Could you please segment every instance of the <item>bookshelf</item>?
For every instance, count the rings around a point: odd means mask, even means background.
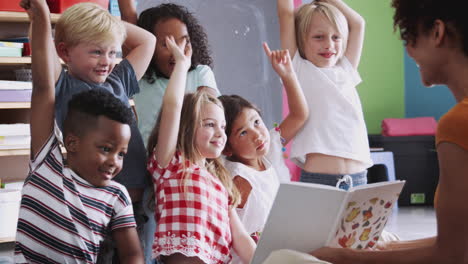
[[[28,156],[30,153],[30,149],[28,148],[24,148],[26,149],[0,149],[0,157],[5,156]]]
[[[25,147],[20,149],[0,149],[0,167],[3,167],[0,171],[0,179],[5,183],[24,180],[27,174],[30,151],[29,147]],[[28,35],[29,22],[29,18],[26,12],[18,12],[0,11],[0,35],[3,39],[20,37],[24,37]],[[30,107],[30,102],[0,102],[0,124],[29,123]],[[30,68],[31,64],[31,57],[0,57],[0,79],[5,80],[15,80],[14,70],[22,68]],[[58,21],[60,14],[51,14],[51,23],[54,24]],[[0,243],[13,242],[15,238],[0,238]]]
[[[0,243],[4,243],[15,242],[15,238],[13,237],[7,237],[5,238],[0,238]]]
[[[0,11],[0,22],[19,23],[27,23],[30,21],[26,12],[14,12],[4,11]],[[55,24],[58,20],[60,16],[60,14],[51,14],[51,23]]]
[[[30,107],[30,102],[0,102],[0,109],[29,109]]]

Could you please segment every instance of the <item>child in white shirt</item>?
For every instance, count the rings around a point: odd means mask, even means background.
[[[367,132],[359,97],[355,88],[361,81],[357,68],[360,60],[364,35],[364,19],[341,0],[317,0],[309,4],[304,4],[294,13],[293,0],[278,0],[278,12],[279,16],[282,48],[289,50],[293,59],[293,65],[303,89],[310,109],[310,115],[303,128],[297,135],[292,147],[291,157],[294,162],[302,168],[301,181],[330,185],[345,188],[367,183],[367,170],[372,164],[367,136]]]
[[[280,181],[290,181],[290,175],[283,158],[283,146],[294,137],[307,118],[308,112],[307,104],[292,67],[291,59],[287,50],[271,51],[265,43],[264,46],[265,52],[270,59],[274,69],[280,77],[287,91],[290,112],[280,125],[268,131],[260,115],[260,111],[248,101],[237,95],[219,97],[225,109],[226,123],[226,132],[228,139],[224,153],[227,157],[225,164],[241,194],[242,201],[236,210],[246,230],[255,239],[263,229],[279,185]],[[238,259],[234,257],[233,263],[237,263]]]

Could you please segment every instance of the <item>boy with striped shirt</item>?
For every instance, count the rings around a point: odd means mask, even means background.
[[[31,152],[30,171],[23,187],[15,250],[15,263],[97,263],[100,245],[107,233],[111,232],[117,247],[121,263],[143,263],[143,255],[136,230],[131,200],[124,186],[111,180],[121,171],[131,135],[130,125],[133,121],[132,111],[111,93],[103,89],[94,89],[75,94],[69,102],[63,127],[64,145],[67,151],[66,160],[60,149],[54,112],[55,102],[55,84],[54,67],[49,59],[55,51],[55,46],[49,44],[51,32],[47,6],[37,1],[30,1],[27,10],[32,21],[32,52],[33,90],[31,104]],[[33,20],[38,15],[45,19]]]

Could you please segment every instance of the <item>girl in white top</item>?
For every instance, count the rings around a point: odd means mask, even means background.
[[[372,164],[367,136],[367,132],[359,97],[355,87],[361,81],[357,68],[359,64],[363,43],[365,22],[361,16],[340,0],[317,0],[309,4],[304,4],[294,13],[293,0],[277,0],[282,48],[288,49],[293,57],[293,66],[304,91],[311,113],[303,128],[298,134],[292,146],[291,158],[302,169],[301,176],[301,181],[325,184],[345,188],[367,183],[367,170]],[[340,185],[344,181],[344,186]]]
[[[258,233],[262,231],[278,188],[280,181],[290,181],[289,171],[284,162],[282,149],[284,145],[293,138],[304,123],[308,115],[307,104],[292,67],[288,50],[272,51],[264,44],[265,51],[271,62],[274,69],[280,77],[286,89],[290,111],[289,115],[285,118],[281,124],[269,132],[263,122],[258,109],[248,101],[237,95],[228,96],[224,95],[219,98],[222,102],[225,109],[227,142],[224,152],[227,158],[225,164],[241,194],[241,203],[236,210],[247,232],[255,238]],[[235,255],[233,263],[238,263]]]

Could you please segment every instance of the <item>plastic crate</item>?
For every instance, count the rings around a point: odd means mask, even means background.
[[[50,12],[53,13],[63,13],[65,10],[73,5],[78,3],[89,2],[95,3],[99,5],[105,9],[108,10],[109,4],[109,0],[91,0],[93,1],[87,0],[47,0],[47,4],[49,5]]]
[[[6,11],[21,12],[25,12],[25,10],[19,5],[20,1],[21,0],[4,0],[0,1],[0,11]]]

